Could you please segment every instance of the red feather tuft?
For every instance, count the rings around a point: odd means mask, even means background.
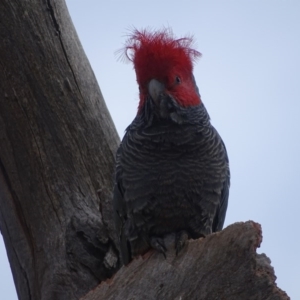
[[[193,37],[184,37],[176,40],[171,29],[165,29],[161,31],[153,32],[143,30],[141,31],[135,30],[126,42],[125,45],[125,53],[128,59],[132,61],[136,70],[137,80],[140,85],[142,85],[152,78],[158,76],[163,73],[166,73],[167,69],[175,65],[186,70],[187,72],[192,73],[193,69],[193,63],[197,58],[201,56],[201,53],[191,48],[193,41]]]
[[[136,73],[137,81],[140,87],[141,91],[145,91],[148,83],[151,79],[155,78],[164,82],[171,73],[178,72],[182,75],[190,78],[193,70],[193,63],[197,58],[201,56],[201,53],[191,48],[193,43],[193,37],[185,37],[178,39],[175,38],[171,29],[162,29],[164,30],[154,32],[145,30],[139,31],[135,29],[129,37],[125,44],[125,54],[128,59],[133,62]],[[191,103],[182,103],[186,105],[195,103],[199,101],[191,99]],[[140,95],[142,103],[144,96]]]

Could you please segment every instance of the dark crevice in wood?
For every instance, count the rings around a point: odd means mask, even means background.
[[[17,102],[19,106],[23,112],[28,122],[28,126],[30,129],[30,131],[37,149],[38,150],[39,158],[40,164],[41,162],[42,169],[46,169],[45,168],[42,157],[40,148],[38,143],[36,137],[35,133],[30,123],[30,119],[26,111],[20,102],[17,96],[15,94]],[[61,226],[62,226],[60,218],[56,208],[54,204],[54,200],[52,197],[48,187],[47,182],[43,173],[44,172],[40,172],[40,175],[46,192],[49,198],[49,200],[51,204],[56,215],[57,219]]]
[[[55,15],[54,9],[51,3],[52,2],[51,0],[47,0],[47,4],[51,19],[52,19],[54,27],[55,28],[57,32],[64,56],[70,69],[73,76],[74,81],[79,92],[82,98],[84,98],[81,92],[81,90],[77,81],[77,79],[71,64],[69,60],[67,52],[64,45],[63,41],[61,37],[61,32],[59,24]]]
[[[26,271],[23,267],[17,252],[14,244],[11,239],[10,235],[5,234],[4,238],[9,239],[9,244],[11,245],[11,249],[14,253],[10,255],[12,255],[16,258],[15,262],[17,262],[23,278],[26,284],[26,288],[27,294],[28,299],[32,299],[31,288],[30,289],[29,279]],[[13,197],[18,198],[12,188],[10,181],[3,164],[0,158],[0,181],[6,181],[1,183],[6,186],[6,190],[8,190],[9,194],[7,197],[11,198],[16,208],[18,207],[18,200]],[[19,221],[21,222],[23,231],[27,239],[27,243],[30,247],[32,255],[34,254],[32,239],[29,232],[29,229],[24,221],[24,217],[20,209],[15,209],[19,216]],[[9,232],[5,219],[2,214],[2,212],[0,209],[0,230],[2,234]],[[5,226],[5,230],[2,229],[1,226]],[[2,193],[5,193],[5,190],[3,188]]]
[[[32,255],[34,255],[34,245],[32,239],[32,235],[28,226],[27,226],[25,217],[22,211],[22,208],[20,204],[20,200],[18,198],[17,194],[15,193],[11,183],[8,175],[2,162],[0,157],[0,170],[2,174],[5,181],[4,185],[5,184],[10,194],[11,195],[9,195],[13,202],[15,210],[18,215],[18,219],[20,222],[22,226],[23,231],[26,237],[27,243],[29,245],[31,252]]]

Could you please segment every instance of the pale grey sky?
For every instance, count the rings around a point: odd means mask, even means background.
[[[203,55],[196,65],[194,74],[204,103],[212,119],[212,123],[220,133],[226,145],[230,160],[232,180],[227,216],[225,226],[240,221],[254,220],[263,226],[263,241],[259,253],[264,251],[271,260],[276,273],[278,286],[287,292],[292,299],[300,299],[300,242],[298,230],[300,203],[298,186],[300,177],[300,6],[299,0],[289,1],[270,0],[186,1],[131,1],[67,0],[68,7],[81,41],[97,78],[108,107],[121,137],[125,129],[135,116],[138,103],[138,90],[132,65],[119,62],[114,52],[122,47],[129,28],[154,28],[171,27],[177,37],[187,34],[194,34],[197,48]],[[17,299],[2,241],[0,245],[0,295],[7,300]]]

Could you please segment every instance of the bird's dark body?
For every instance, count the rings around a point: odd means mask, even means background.
[[[203,104],[188,108],[181,108],[171,97],[165,97],[161,102],[158,112],[152,100],[148,99],[142,110],[128,128],[117,153],[116,182],[114,193],[114,206],[117,213],[116,218],[117,229],[120,236],[120,246],[124,263],[128,262],[130,257],[145,252],[150,246],[151,237],[162,237],[167,234],[185,231],[192,238],[197,238],[222,229],[227,207],[230,175],[226,150],[221,138],[209,121],[209,117]]]

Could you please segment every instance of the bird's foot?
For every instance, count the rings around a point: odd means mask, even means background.
[[[176,234],[175,243],[176,255],[178,255],[178,254],[183,248],[185,244],[189,237],[188,233],[184,230],[181,231],[180,231]]]
[[[155,237],[151,237],[150,242],[151,247],[153,248],[164,255],[165,259],[166,257],[166,251],[167,249],[165,245],[164,240],[163,238]]]

